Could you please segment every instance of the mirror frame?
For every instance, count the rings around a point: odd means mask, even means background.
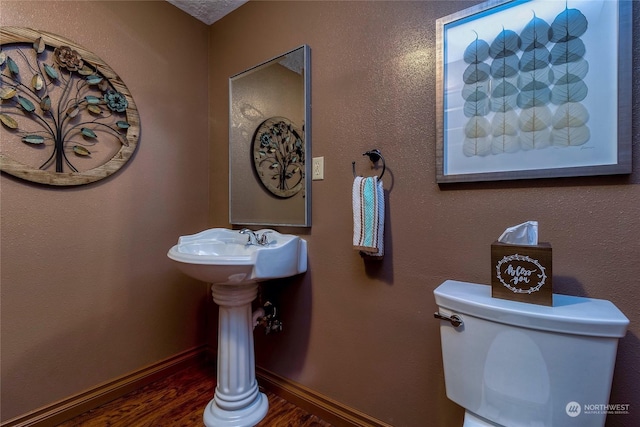
[[[311,130],[311,80],[310,47],[304,44],[279,55],[274,57],[255,66],[229,77],[229,130],[228,134],[229,152],[229,223],[233,225],[290,226],[297,227],[311,227],[311,197],[312,175]],[[303,129],[305,158],[304,171],[304,186],[303,191],[305,192],[304,209],[304,221],[300,223],[282,222],[265,220],[265,221],[258,220],[249,222],[234,220],[232,212],[233,202],[232,198],[233,174],[232,166],[233,160],[232,144],[233,96],[232,85],[234,80],[246,73],[253,73],[258,69],[280,60],[284,57],[302,48],[303,56],[303,63],[304,71],[303,75],[304,113],[304,131]],[[250,156],[248,152],[246,158],[249,160]],[[250,165],[251,169],[253,169],[253,164]],[[262,187],[262,182],[258,184]]]

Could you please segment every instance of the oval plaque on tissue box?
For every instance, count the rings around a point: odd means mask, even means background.
[[[549,306],[553,306],[552,271],[552,249],[550,244],[546,242],[537,243],[537,222],[531,221],[505,230],[500,240],[510,240],[505,235],[513,235],[519,233],[506,233],[510,230],[525,229],[529,230],[528,242],[536,244],[514,244],[496,240],[491,246],[491,281],[492,297]],[[531,232],[535,227],[535,232]]]

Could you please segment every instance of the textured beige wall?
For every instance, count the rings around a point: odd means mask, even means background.
[[[633,175],[494,183],[474,183],[439,187],[435,181],[435,19],[471,6],[472,2],[446,1],[387,2],[249,2],[210,27],[212,153],[211,212],[215,225],[227,224],[227,77],[306,42],[311,48],[312,78],[312,155],[325,157],[325,180],[312,182],[312,230],[288,230],[304,234],[309,243],[309,271],[302,277],[265,285],[265,294],[277,302],[285,325],[282,335],[256,335],[257,362],[261,366],[395,426],[412,427],[461,425],[462,411],[445,397],[437,321],[432,318],[435,307],[432,292],[445,278],[489,283],[490,244],[508,226],[532,219],[540,221],[541,239],[553,244],[554,280],[556,292],[612,300],[631,320],[630,331],[620,343],[611,402],[631,404],[631,415],[609,416],[608,426],[640,426],[640,373],[637,367],[640,350],[640,293],[637,288],[640,275],[640,198],[638,92],[640,75],[634,77],[634,168]],[[385,259],[380,263],[366,263],[351,247],[351,161],[356,159],[362,173],[368,165],[360,153],[378,147],[388,161],[384,184],[388,197]],[[635,1],[635,28],[639,28],[640,3]],[[640,33],[634,33],[636,55]]]
[[[70,39],[101,57],[124,80],[135,100],[141,117],[141,136],[138,149],[131,161],[112,177],[84,187],[56,188],[31,184],[3,174],[0,178],[1,240],[1,420],[7,420],[203,343],[206,338],[205,310],[210,299],[206,285],[185,278],[169,261],[165,254],[178,236],[207,228],[208,216],[207,27],[165,2],[16,2],[1,0],[0,24],[45,30]]]

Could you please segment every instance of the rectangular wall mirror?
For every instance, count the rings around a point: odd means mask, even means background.
[[[229,213],[231,224],[244,225],[296,226],[307,227],[311,225],[310,213],[311,201],[310,80],[310,48],[304,45],[298,48],[231,77],[229,82],[230,100],[229,145],[230,188]]]

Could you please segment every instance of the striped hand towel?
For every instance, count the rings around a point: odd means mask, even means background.
[[[352,198],[353,200],[353,218],[354,224],[353,243],[354,249],[364,252],[367,255],[381,257],[384,255],[384,217],[385,211],[384,192],[382,182],[376,175],[372,177],[356,177],[353,184]]]

